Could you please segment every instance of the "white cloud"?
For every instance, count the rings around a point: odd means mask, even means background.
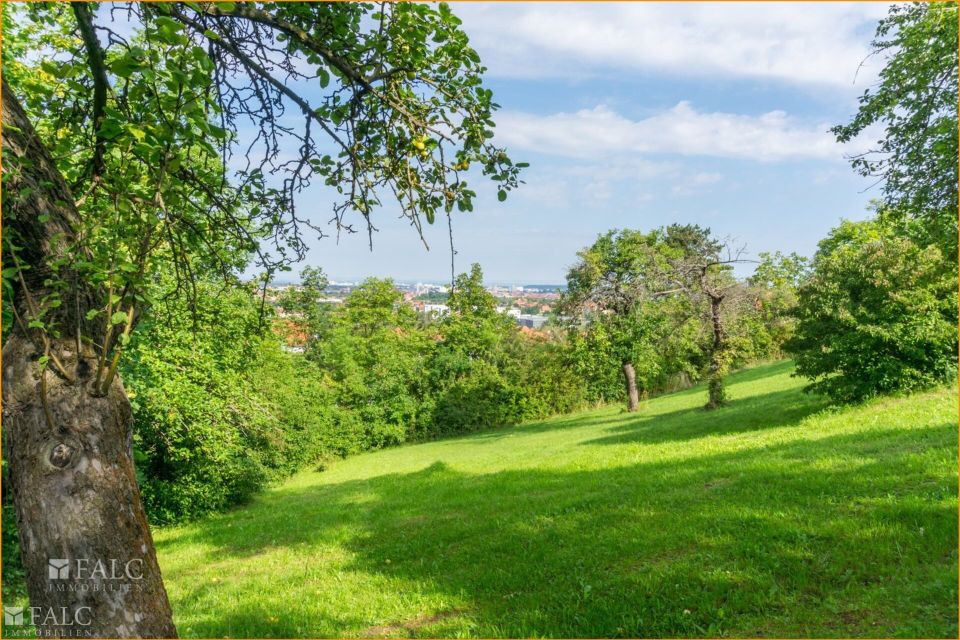
[[[718,183],[722,179],[722,175],[718,173],[706,172],[702,172],[695,174],[692,178],[692,182],[697,185],[706,185]]]
[[[648,189],[653,185],[676,179],[681,175],[681,166],[674,161],[654,162],[641,157],[600,157],[593,161],[574,164],[563,164],[534,162],[532,167],[522,176],[526,183],[511,198],[540,206],[561,207],[598,204],[621,195],[636,203],[649,199]]]
[[[887,3],[594,3],[574,4],[542,3],[464,3],[454,8],[463,19],[465,29],[493,75],[507,77],[573,77],[597,74],[598,70],[641,70],[698,77],[722,75],[770,79],[802,84],[851,86],[869,52],[869,43],[877,20],[887,13]],[[859,73],[858,86],[870,81],[878,68],[872,65]]]
[[[857,150],[848,145],[841,147],[829,132],[829,123],[810,123],[793,118],[782,111],[773,111],[755,116],[717,112],[699,112],[689,102],[683,101],[673,107],[638,120],[631,120],[602,105],[572,113],[560,113],[544,116],[507,110],[498,115],[497,141],[514,150],[524,150],[577,158],[596,158],[611,154],[641,154],[650,153],[749,159],[764,161],[774,161],[797,158],[842,159],[844,154]]]

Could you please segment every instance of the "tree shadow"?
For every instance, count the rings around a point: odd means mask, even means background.
[[[710,436],[722,436],[798,425],[805,418],[831,406],[830,401],[822,396],[810,396],[797,389],[788,389],[734,400],[730,405],[709,411],[700,407],[680,409],[672,412],[634,418],[608,430],[611,435],[583,442],[584,445],[637,443],[652,444],[687,441]]]
[[[521,469],[474,476],[439,462],[414,473],[393,474],[265,496],[248,509],[199,523],[157,544],[163,555],[193,544],[204,545],[213,561],[245,560],[275,549],[292,549],[306,557],[330,546],[346,547],[350,556],[335,570],[414,585],[462,602],[462,607],[438,624],[413,625],[387,617],[379,621],[391,635],[448,636],[465,632],[482,636],[606,637],[760,635],[788,636],[957,637],[956,476],[930,470],[943,449],[956,451],[955,423],[903,429],[878,426],[868,433],[839,434],[609,468],[572,470]],[[255,592],[233,584],[239,615],[256,616],[254,632],[272,637],[371,635],[369,620],[339,615],[336,602],[321,606],[317,622],[305,631],[284,623],[264,624]],[[174,605],[215,612],[220,596],[209,584],[188,586]],[[211,617],[191,626],[199,636],[220,636],[244,622]],[[285,584],[290,603],[308,602],[313,584]]]
[[[658,421],[672,414],[678,419],[693,413],[702,413],[706,418],[704,425],[715,424],[719,416],[721,425],[731,412],[741,412],[754,403],[762,404],[765,411],[772,402],[790,400],[789,414],[780,420],[780,425],[806,415],[801,409],[804,404],[811,405],[810,414],[830,405],[824,398],[806,394],[797,388],[785,390],[782,396],[760,400],[761,396],[753,395],[735,399],[727,406],[712,412],[702,410],[707,398],[705,384],[701,383],[687,389],[646,399],[641,404],[641,411],[629,414],[620,404],[586,410],[570,416],[556,416],[520,425],[505,426],[466,436],[450,436],[458,441],[497,441],[521,433],[526,434],[580,428],[592,428],[599,424],[616,424],[626,429],[654,420]],[[790,360],[752,366],[730,374],[727,381],[728,388],[736,391],[738,386],[780,375],[792,373],[795,364]],[[657,401],[670,397],[670,402],[682,407],[672,411],[657,411]],[[762,421],[771,417],[767,414],[763,416],[751,416]]]

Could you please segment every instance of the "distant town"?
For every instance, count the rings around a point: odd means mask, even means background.
[[[518,325],[532,329],[540,329],[552,316],[561,293],[566,285],[548,284],[492,284],[485,287],[498,301],[497,310],[515,319]],[[433,282],[394,282],[396,288],[402,292],[404,301],[409,304],[426,319],[437,319],[448,313],[447,301],[450,289],[450,285]],[[322,304],[339,305],[361,282],[331,280],[325,291],[325,296],[317,301]],[[267,287],[266,296],[268,302],[276,302],[283,292],[291,288],[299,287],[299,283],[277,282]]]

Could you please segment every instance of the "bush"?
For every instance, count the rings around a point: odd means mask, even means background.
[[[180,302],[155,308],[134,334],[125,359],[123,377],[133,409],[135,458],[145,506],[152,522],[161,523],[190,518],[246,500],[267,482],[270,475],[259,454],[281,429],[263,400],[255,395],[240,372],[250,367],[260,337],[258,316],[249,292],[201,284],[193,309]]]
[[[879,394],[920,389],[952,379],[957,371],[957,283],[954,266],[947,263],[938,247],[923,247],[875,221],[843,223],[821,242],[813,263],[813,275],[799,290],[796,334],[784,346],[797,357],[797,373],[813,380],[808,389],[826,394],[838,401],[857,401]]]
[[[410,307],[401,303],[401,295],[389,280],[368,279],[348,296],[341,307],[331,313],[326,333],[312,344],[309,355],[332,380],[337,406],[351,415],[356,424],[362,425],[362,438],[359,445],[362,449],[373,449],[399,444],[417,436],[423,412],[421,406],[425,393],[424,369],[432,344],[415,325],[415,315]]]
[[[266,330],[270,319],[261,322],[258,306],[250,290],[201,284],[192,309],[184,303],[161,307],[141,323],[130,344],[122,373],[134,413],[134,455],[145,508],[153,523],[169,523],[188,519],[244,502],[270,482],[307,465],[360,450],[364,446],[355,421],[345,420],[334,406],[328,383],[311,363],[295,361]]]
[[[515,424],[523,418],[523,395],[520,389],[512,385],[490,364],[477,361],[467,375],[458,379],[441,391],[437,397],[429,432],[432,437],[474,432],[487,428]]]

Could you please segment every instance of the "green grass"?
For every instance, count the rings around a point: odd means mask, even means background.
[[[189,636],[512,636],[856,636],[957,637],[957,435],[955,390],[947,389],[837,410],[802,392],[788,362],[741,371],[730,379],[731,406],[711,413],[700,410],[706,395],[701,387],[651,400],[634,416],[611,407],[479,435],[358,455],[321,472],[304,472],[234,512],[155,533],[160,559],[180,633]]]

